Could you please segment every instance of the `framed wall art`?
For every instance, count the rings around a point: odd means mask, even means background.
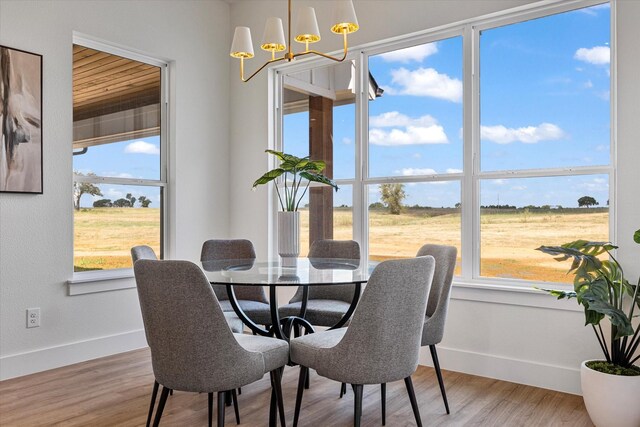
[[[43,175],[42,144],[43,140],[42,125],[42,55],[32,53],[0,45],[0,122],[1,126],[0,143],[0,192],[43,194]]]

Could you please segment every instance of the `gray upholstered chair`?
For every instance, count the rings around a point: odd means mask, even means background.
[[[150,347],[153,371],[157,382],[163,387],[153,426],[158,426],[170,390],[208,393],[209,425],[212,419],[213,392],[218,392],[218,427],[224,426],[225,391],[230,391],[258,380],[268,371],[271,375],[272,388],[271,425],[277,420],[276,403],[280,412],[281,424],[285,426],[281,387],[281,370],[288,361],[288,345],[286,341],[257,336],[233,334],[227,325],[222,311],[208,281],[198,266],[188,261],[172,261],[138,260],[134,266],[137,287],[147,340]]]
[[[153,249],[146,245],[140,245],[131,248],[132,263],[135,265],[136,261],[142,259],[157,260],[158,258]],[[226,321],[231,329],[233,333],[242,333],[243,329],[243,322],[232,312],[226,312],[224,313]],[[158,389],[158,385],[157,381],[154,381],[154,386],[152,394],[150,407],[148,412],[148,416],[146,426],[149,426],[153,412]],[[236,393],[232,392],[231,396],[234,406],[237,421],[239,424],[239,411]]]
[[[201,256],[201,261],[209,261],[227,259],[256,259],[255,251],[251,241],[243,239],[232,239],[228,240],[212,239],[204,242],[202,247]],[[240,307],[251,320],[258,324],[271,325],[270,305],[263,287],[255,286],[234,286],[234,291]],[[230,302],[225,286],[219,285],[214,285],[213,289],[224,312],[234,312]]]
[[[305,318],[313,325],[330,327],[336,325],[348,310],[354,297],[355,285],[342,285],[338,286],[310,286],[308,290],[308,301],[305,314]],[[351,240],[317,240],[312,243],[309,251],[308,258],[337,258],[353,260],[359,263],[360,259],[360,248],[358,242]],[[289,303],[280,307],[279,312],[281,317],[300,315],[301,303],[304,289],[300,286]]]
[[[373,272],[349,326],[345,328],[323,331],[292,339],[290,343],[290,359],[301,366],[293,426],[297,425],[307,372],[309,368],[315,369],[319,375],[341,382],[352,384],[355,394],[355,406],[354,425],[359,427],[361,418],[363,389],[363,384],[380,384],[404,379],[417,424],[422,426],[411,378],[417,367],[427,299],[435,265],[434,259],[428,256],[408,259],[386,261],[379,264]]]
[[[434,257],[436,264],[433,280],[429,296],[423,330],[421,346],[429,346],[433,362],[447,414],[451,413],[450,412],[436,350],[436,344],[440,343],[443,337],[450,294],[457,256],[457,248],[452,246],[429,244],[425,244],[418,251],[416,256],[420,257],[428,255]]]

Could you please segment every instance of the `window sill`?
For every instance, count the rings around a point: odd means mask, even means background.
[[[543,284],[545,283],[536,284],[528,282],[506,282],[498,284],[489,280],[477,281],[472,282],[454,278],[453,288],[450,299],[499,304],[512,305],[557,310],[582,312],[583,308],[577,304],[575,300],[558,300],[554,297],[533,288],[534,285],[565,290],[574,290],[570,285],[556,284]]]
[[[67,281],[68,289],[68,295],[72,296],[118,290],[135,288],[136,286],[132,269],[118,269],[107,271],[94,271],[74,273],[72,278]]]

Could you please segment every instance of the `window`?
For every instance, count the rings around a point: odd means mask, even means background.
[[[478,176],[480,183],[480,276],[563,282],[571,281],[572,277],[566,275],[566,265],[556,262],[546,254],[530,250],[541,245],[558,245],[581,238],[607,242],[609,235],[610,93],[610,8],[606,4],[551,15],[503,26],[494,26],[480,31],[480,169]],[[593,199],[589,204],[580,203],[583,197]]]
[[[333,147],[333,174],[343,185],[331,205],[335,229],[347,223],[350,233],[335,233],[328,238],[354,238],[360,242],[366,257],[373,260],[413,256],[424,242],[452,245],[458,248],[457,276],[468,281],[485,281],[517,284],[523,281],[567,282],[566,267],[534,249],[542,245],[556,245],[580,238],[609,241],[610,217],[609,208],[613,187],[611,129],[610,4],[587,1],[533,6],[526,10],[458,25],[365,48],[349,64],[352,80],[347,86],[353,93],[342,106],[333,105],[333,132],[327,136]],[[282,135],[283,148],[298,154],[309,154],[310,105],[311,82],[338,81],[335,71],[331,79],[323,74],[340,66],[325,66],[321,60],[277,69],[275,88],[280,88],[283,116],[276,135]],[[295,91],[308,97],[293,110],[290,102]],[[310,223],[317,210],[309,208],[306,221]],[[292,86],[293,76],[306,83]]]
[[[166,151],[163,128],[166,108],[162,91],[165,74],[165,64],[119,51],[115,55],[108,46],[96,46],[95,42],[79,43],[73,45],[73,158],[74,186],[73,190],[74,216],[74,272],[131,268],[130,247],[143,244],[151,246],[160,257],[163,253],[164,231],[164,205],[166,190]]]

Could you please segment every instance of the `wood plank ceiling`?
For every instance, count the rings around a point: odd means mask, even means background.
[[[77,45],[73,45],[73,116],[76,121],[148,105],[160,103],[160,68],[155,66]]]

